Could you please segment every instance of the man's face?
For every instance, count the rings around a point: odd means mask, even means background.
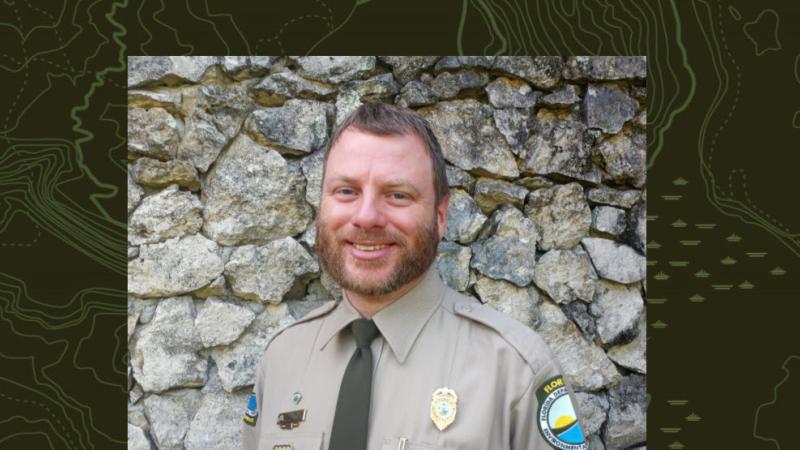
[[[434,261],[438,243],[445,231],[448,198],[436,205],[431,161],[422,139],[413,135],[376,135],[348,127],[341,135],[331,150],[327,162],[317,223],[316,247],[324,268],[344,289],[368,296],[381,296],[400,289],[420,277]]]

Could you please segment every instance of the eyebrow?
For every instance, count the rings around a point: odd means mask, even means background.
[[[398,187],[407,189],[411,191],[416,195],[420,195],[419,191],[412,182],[404,178],[392,178],[381,184],[385,187],[394,188],[398,188]],[[331,183],[341,182],[347,184],[357,184],[357,180],[351,177],[344,175],[334,175],[327,181]]]

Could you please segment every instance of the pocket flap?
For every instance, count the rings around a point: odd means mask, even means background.
[[[259,450],[321,450],[323,442],[323,432],[290,432],[268,433],[261,436]]]

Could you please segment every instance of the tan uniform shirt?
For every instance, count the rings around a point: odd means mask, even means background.
[[[586,448],[567,385],[560,376],[560,369],[542,339],[529,328],[447,287],[432,268],[417,287],[372,317],[382,335],[372,342],[374,367],[368,445],[369,450],[470,449],[483,450],[564,448],[577,450]],[[245,415],[244,442],[247,449],[327,450],[342,376],[356,346],[348,325],[361,316],[346,300],[327,304],[282,331],[270,342],[258,368],[256,384]],[[289,431],[278,426],[278,414],[305,409],[305,418]],[[448,388],[455,393],[433,401],[432,396],[439,388]],[[442,431],[433,422],[432,415],[445,424],[453,419]]]

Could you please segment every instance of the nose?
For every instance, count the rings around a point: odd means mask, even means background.
[[[381,210],[380,203],[380,199],[375,195],[364,193],[352,218],[352,224],[356,227],[364,229],[381,228],[386,225],[386,218]]]

